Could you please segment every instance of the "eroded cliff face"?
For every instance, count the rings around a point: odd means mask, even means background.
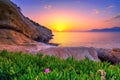
[[[20,12],[20,8],[12,2],[9,0],[0,0],[0,44],[11,44],[26,43],[38,41],[44,42],[48,42],[51,38],[52,40],[52,31],[48,29],[43,26],[42,26],[26,17]]]

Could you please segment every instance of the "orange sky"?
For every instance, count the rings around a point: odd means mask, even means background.
[[[88,30],[96,28],[100,28],[111,27],[118,25],[120,25],[118,22],[113,22],[115,21],[111,22],[108,22],[104,21],[108,19],[107,18],[103,19],[105,18],[101,19],[102,18],[97,19],[97,17],[85,15],[86,14],[81,14],[73,12],[67,11],[69,12],[63,11],[59,11],[56,13],[48,13],[51,15],[46,14],[42,14],[42,16],[39,16],[42,18],[37,19],[33,17],[33,19],[40,23],[41,24],[45,26],[46,26],[54,31],[77,31]],[[93,14],[91,13],[90,13],[91,15]]]

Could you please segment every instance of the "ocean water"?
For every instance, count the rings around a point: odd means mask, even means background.
[[[78,47],[82,46],[89,47],[104,48],[120,48],[120,32],[54,32],[53,35],[54,33],[53,39],[49,42],[52,43],[56,43],[61,44],[58,46],[71,47]]]

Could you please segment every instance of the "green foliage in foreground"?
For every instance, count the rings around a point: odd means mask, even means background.
[[[20,52],[13,53],[9,52],[8,52],[4,50],[0,52],[0,80],[100,80],[101,78],[101,74],[98,72],[97,71],[102,69],[103,70],[106,72],[106,77],[105,75],[106,80],[120,80],[120,65],[118,65],[114,66],[109,63],[105,62],[101,63],[102,62],[97,62],[91,61],[88,59],[83,60],[81,61],[75,60],[71,58],[69,58],[65,60],[55,57],[51,56],[47,56],[43,57],[42,56],[41,54],[34,55],[30,54],[23,54]],[[50,68],[50,73],[46,73],[43,71],[47,68]]]

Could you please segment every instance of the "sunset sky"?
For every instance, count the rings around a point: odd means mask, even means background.
[[[53,30],[54,31],[76,31],[87,30],[97,28],[104,28],[109,27],[120,26],[120,0],[11,0],[14,2],[19,6],[21,7],[22,11],[23,14],[28,17],[41,24]]]

